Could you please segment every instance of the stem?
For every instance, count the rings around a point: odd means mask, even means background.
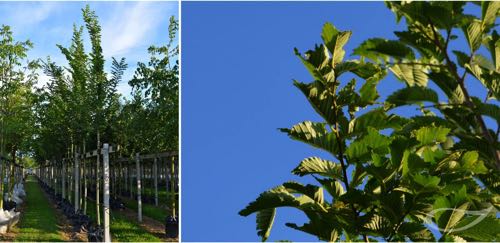
[[[471,100],[469,93],[465,86],[465,73],[461,78],[459,75],[456,68],[450,58],[447,52],[446,47],[443,47],[440,42],[433,24],[429,19],[434,38],[430,38],[443,53],[449,70],[454,76],[455,76],[464,95],[465,101],[464,103],[472,110],[477,110],[474,104]],[[494,144],[495,140],[492,138],[484,121],[480,114],[475,114],[475,117],[480,126],[482,135],[490,144]],[[500,169],[500,151],[495,151],[497,150],[490,147],[492,154],[495,159],[497,169]],[[475,54],[473,53],[475,52],[471,53],[471,57]]]
[[[339,152],[338,156],[341,166],[343,174],[343,181],[345,185],[347,191],[349,190],[349,186],[347,174],[347,167],[344,162],[344,158],[342,146],[342,140],[340,136],[339,129],[339,125],[337,121],[335,124],[335,131]],[[358,220],[359,212],[358,212],[353,204],[350,204],[352,210],[354,214],[356,222]],[[364,242],[369,242],[369,240],[366,234],[362,234]],[[335,100],[333,106],[336,111],[337,105]]]

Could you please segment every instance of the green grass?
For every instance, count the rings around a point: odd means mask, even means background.
[[[147,216],[160,222],[163,223],[165,222],[165,219],[169,214],[165,208],[162,208],[158,207],[148,204],[143,203],[142,205],[142,209],[143,215]],[[123,198],[123,202],[126,207],[131,209],[135,211],[137,211],[138,205],[137,200],[132,200],[127,198]]]
[[[27,196],[24,211],[21,215],[21,219],[16,228],[19,228],[19,232],[14,241],[63,241],[63,237],[58,230],[56,214],[55,210],[51,206],[35,178],[33,176],[29,176],[25,184],[25,188]]]
[[[110,220],[110,231],[112,235],[112,240],[122,242],[159,242],[162,240],[148,232],[135,222],[130,221],[129,219],[122,215],[118,212],[111,211]],[[96,206],[94,201],[87,200],[87,213],[95,222],[97,218],[96,215]],[[103,223],[103,212],[101,209],[101,223]]]

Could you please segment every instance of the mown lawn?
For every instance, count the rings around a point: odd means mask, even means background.
[[[162,240],[157,237],[151,234],[145,230],[135,222],[128,219],[124,216],[117,212],[111,211],[110,219],[111,223],[110,227],[110,231],[112,235],[112,240],[122,242],[159,242]],[[95,222],[97,218],[96,215],[96,206],[94,201],[87,200],[87,213]],[[103,213],[101,210],[101,223],[103,223]]]
[[[56,213],[45,196],[37,181],[33,176],[29,176],[26,181],[25,188],[27,196],[24,209],[21,215],[21,219],[17,226],[19,232],[14,241],[52,241],[50,242],[59,241],[57,242],[64,241],[62,236],[58,229],[57,222]]]

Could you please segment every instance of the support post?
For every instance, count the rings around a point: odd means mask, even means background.
[[[139,153],[136,153],[136,171],[137,189],[137,193],[138,211],[138,221],[141,222],[142,222],[142,209],[141,190],[141,175],[140,162],[140,158]]]
[[[63,160],[62,165],[62,198],[65,199],[66,199],[66,161]]]
[[[158,175],[157,162],[158,158],[156,156],[154,159],[153,171],[154,181],[155,199],[155,206],[158,206]]]
[[[103,168],[104,176],[103,174],[104,188],[103,195],[104,217],[104,241],[107,242],[111,242],[110,231],[110,208],[109,204],[110,194],[110,179],[109,156],[109,145],[106,143],[104,143],[102,152],[103,154]]]
[[[74,207],[75,213],[77,213],[79,209],[80,202],[79,197],[80,196],[79,191],[80,187],[79,186],[80,182],[79,173],[80,175],[79,162],[78,152],[76,151],[75,150],[74,161],[74,184],[75,188],[74,195],[75,193],[74,200]]]

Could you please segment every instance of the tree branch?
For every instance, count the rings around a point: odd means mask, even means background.
[[[465,100],[464,102],[471,110],[477,110],[474,104],[471,100],[469,93],[465,86],[465,73],[461,78],[459,75],[456,67],[450,58],[445,47],[442,46],[440,42],[434,26],[431,20],[429,18],[429,23],[430,23],[434,38],[431,39],[441,51],[444,55],[449,71],[455,76],[464,95]],[[483,137],[489,142],[493,144],[495,141],[491,136],[485,123],[483,119],[480,114],[475,114],[475,117],[480,126]],[[490,149],[495,160],[497,169],[500,169],[500,151],[495,151],[497,150],[490,147]],[[472,56],[475,54],[473,53],[470,55]]]

